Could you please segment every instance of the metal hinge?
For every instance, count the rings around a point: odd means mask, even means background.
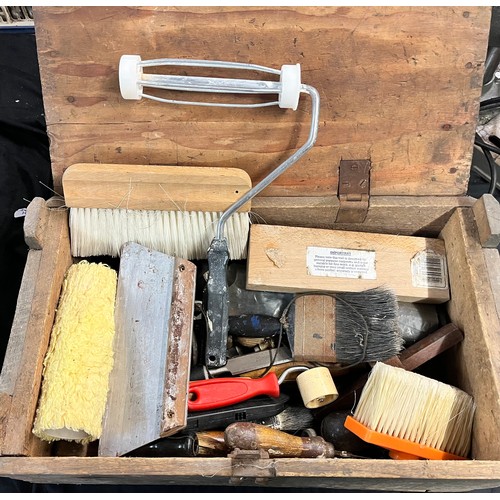
[[[339,168],[339,183],[338,187],[339,209],[337,215],[336,222],[341,223],[357,223],[364,222],[368,211],[370,191],[370,174],[371,164],[370,160],[341,160]]]
[[[249,478],[254,479],[256,484],[265,484],[269,478],[276,477],[276,473],[274,461],[269,459],[269,455],[266,451],[261,449],[255,450],[244,450],[236,448],[227,456],[232,459],[232,473],[231,484],[240,484],[244,479]]]

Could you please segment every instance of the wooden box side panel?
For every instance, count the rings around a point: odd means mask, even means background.
[[[498,417],[500,410],[500,323],[497,307],[498,292],[493,289],[496,283],[490,279],[490,271],[485,253],[479,242],[479,236],[472,209],[465,208],[456,210],[441,233],[446,245],[451,294],[448,310],[451,319],[464,333],[464,339],[460,347],[450,357],[449,369],[455,371],[454,375],[457,385],[474,397],[477,407],[474,423],[472,445],[472,457],[481,460],[500,460],[500,449],[498,445],[498,437],[500,433],[500,421]]]
[[[371,195],[461,195],[466,193],[490,22],[490,7],[155,7],[39,7],[34,9],[39,60],[55,184],[59,186],[63,169],[76,162],[240,167],[247,171],[255,184],[304,144],[309,132],[310,100],[303,94],[297,112],[277,108],[235,109],[172,105],[149,101],[124,101],[119,94],[117,69],[120,55],[133,53],[147,60],[165,57],[249,62],[279,69],[283,64],[301,64],[303,82],[318,89],[321,98],[319,132],[315,147],[263,192],[261,196],[336,196],[340,159],[371,159]],[[230,71],[216,76],[269,79],[269,75]]]
[[[497,463],[485,461],[425,461],[330,459],[317,458],[311,459],[284,458],[235,461],[228,458],[117,458],[83,457],[32,458],[0,457],[0,475],[38,483],[145,484],[166,485],[211,485],[269,487],[269,494],[276,487],[303,488],[307,486],[315,488],[359,490],[440,492],[463,491],[500,486],[500,475]]]
[[[259,197],[254,200],[252,211],[252,221],[256,223],[313,228],[358,231],[376,233],[425,236],[432,237],[438,236],[454,210],[458,207],[468,207],[474,205],[475,199],[467,196],[459,197],[449,196],[443,197],[423,196],[419,197],[409,196],[378,196],[371,197],[365,220],[359,223],[337,223],[336,219],[339,208],[339,203],[337,199],[332,197]]]
[[[39,250],[31,249],[21,288],[3,370],[0,379],[0,403],[8,403],[0,412],[0,455],[43,455],[49,453],[49,446],[34,436],[32,430],[41,383],[44,357],[47,349],[61,287],[65,273],[73,261],[70,253],[67,210],[50,210],[45,207],[45,201],[37,197],[28,208],[27,218],[34,207],[46,212],[45,217],[37,219],[43,222],[43,231],[32,231],[43,237],[43,241],[39,241]]]

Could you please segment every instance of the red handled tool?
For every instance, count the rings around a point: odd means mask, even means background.
[[[188,410],[192,412],[208,410],[238,403],[259,395],[267,395],[273,397],[278,397],[280,393],[278,378],[274,372],[270,372],[264,377],[255,379],[243,377],[233,377],[217,378],[190,382],[189,387]]]

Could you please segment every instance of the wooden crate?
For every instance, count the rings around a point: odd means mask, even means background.
[[[63,169],[76,162],[234,166],[244,168],[255,183],[292,153],[307,138],[310,103],[302,99],[297,113],[269,108],[240,111],[122,101],[118,90],[117,67],[121,54],[136,53],[145,58],[169,57],[245,61],[274,67],[301,62],[303,81],[318,88],[321,96],[320,127],[316,147],[253,201],[253,210],[265,223],[441,237],[447,248],[451,296],[448,309],[451,320],[464,331],[464,341],[445,357],[454,383],[471,394],[477,402],[471,461],[445,462],[336,459],[126,458],[98,458],[61,450],[58,456],[30,433],[40,386],[42,364],[64,273],[72,262],[66,211],[36,199],[30,206],[24,230],[30,249],[0,387],[0,475],[35,482],[248,485],[405,491],[463,491],[500,485],[500,321],[498,230],[495,226],[500,208],[488,194],[478,202],[466,196],[491,11],[486,7],[253,7],[35,8],[35,24],[55,186],[60,191]],[[369,203],[361,218],[352,214],[339,193],[339,166],[342,160],[371,160]]]

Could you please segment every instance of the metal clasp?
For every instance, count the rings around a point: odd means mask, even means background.
[[[253,478],[256,484],[265,484],[269,478],[276,478],[276,471],[274,461],[269,459],[269,455],[264,449],[254,450],[243,450],[236,448],[227,456],[232,459],[232,473],[231,484],[240,484],[245,478]]]
[[[341,160],[339,168],[339,175],[338,196],[340,204],[336,220],[337,223],[362,223],[366,218],[369,206],[370,186],[370,179],[371,161],[366,159],[364,160]]]

